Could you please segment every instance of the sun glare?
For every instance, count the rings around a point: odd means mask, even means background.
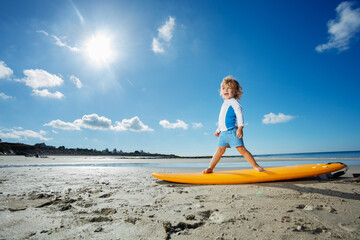
[[[86,51],[87,55],[91,61],[98,65],[104,65],[110,63],[114,60],[115,56],[115,53],[112,45],[112,41],[111,37],[105,34],[100,34],[100,33],[91,37],[86,43]]]

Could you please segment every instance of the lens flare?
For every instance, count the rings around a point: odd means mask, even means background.
[[[112,39],[109,35],[102,33],[98,33],[90,38],[86,43],[86,52],[89,59],[97,65],[105,65],[111,63],[115,58],[115,52],[112,43]]]

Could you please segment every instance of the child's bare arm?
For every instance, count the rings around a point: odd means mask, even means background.
[[[243,136],[243,126],[239,126],[237,130],[236,135],[238,138],[242,138]]]
[[[217,132],[217,130],[214,134],[214,136],[219,137],[220,136],[220,132]]]

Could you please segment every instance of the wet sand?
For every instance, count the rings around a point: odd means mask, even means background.
[[[177,168],[161,169],[139,167],[135,168],[119,167],[38,167],[0,168],[0,239],[255,239],[360,239],[360,179],[351,177],[353,173],[360,173],[360,166],[351,166],[346,175],[337,180],[320,180],[313,178],[290,181],[234,185],[191,185],[171,183],[155,179],[151,176],[151,172],[194,172],[202,169],[181,169]],[[0,157],[0,165],[19,164],[39,161],[34,158],[14,157]],[[48,162],[57,161],[51,158],[39,160]],[[68,161],[69,157],[63,157]]]

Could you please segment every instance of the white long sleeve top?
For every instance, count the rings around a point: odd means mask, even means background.
[[[240,126],[244,126],[244,123],[242,111],[242,107],[238,101],[234,98],[230,98],[232,99],[226,99],[222,105],[219,116],[217,132],[228,131],[236,127]]]

